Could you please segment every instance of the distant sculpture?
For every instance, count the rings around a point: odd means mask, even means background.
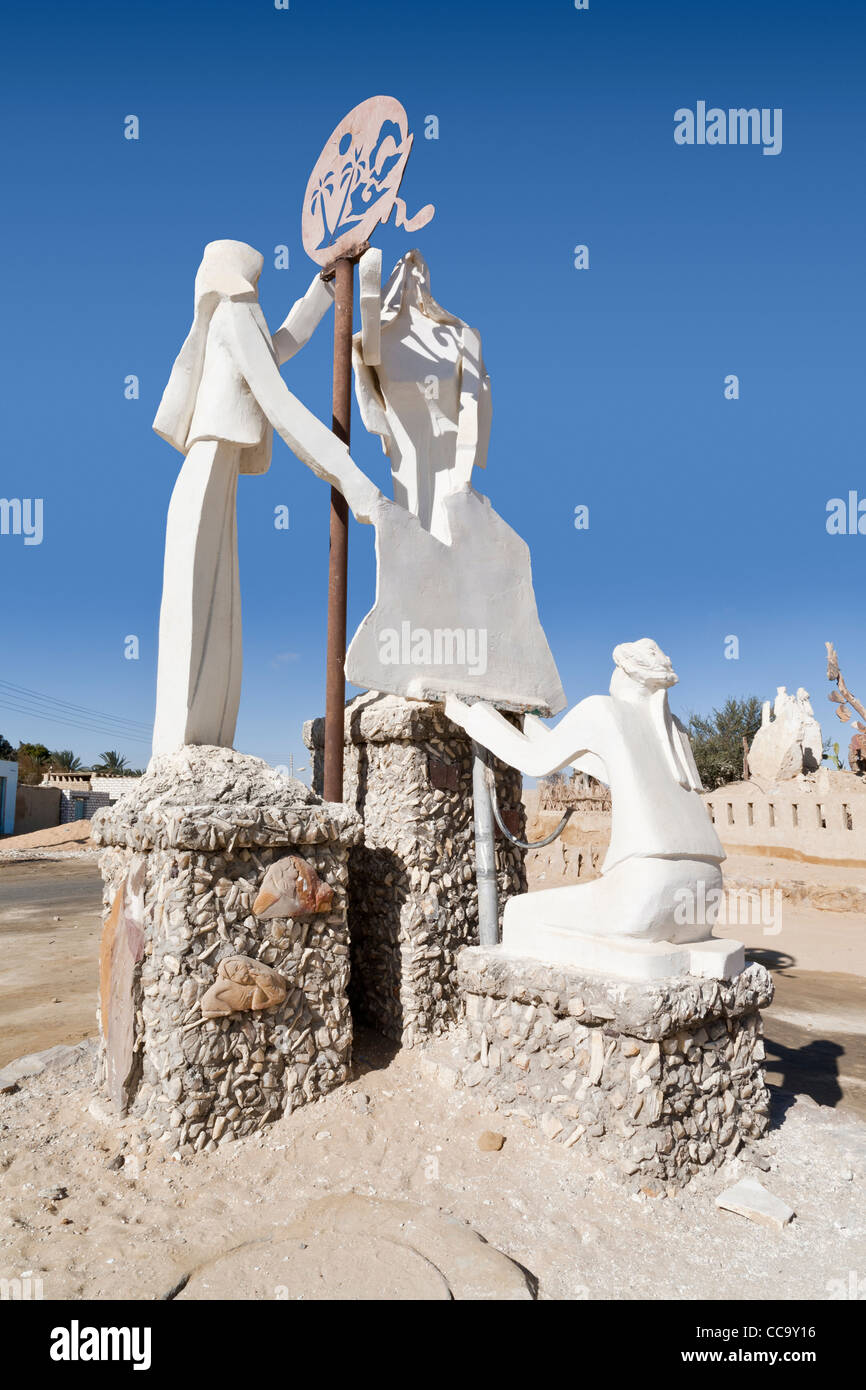
[[[201,1016],[203,1020],[225,1017],[237,1012],[262,1010],[283,1002],[288,994],[285,980],[272,968],[250,957],[237,955],[221,959],[217,968],[217,979],[201,999]]]
[[[472,485],[473,469],[485,467],[491,423],[490,385],[477,332],[432,299],[428,266],[416,249],[399,260],[383,293],[380,289],[381,253],[369,250],[360,263],[361,332],[353,340],[356,393],[365,428],[379,436],[392,468],[394,503],[376,509],[377,591],[375,606],[363,621],[349,647],[345,675],[358,686],[416,698],[437,698],[448,692],[481,697],[506,707],[557,712],[566,703],[560,680],[536,610],[528,547]]]
[[[173,368],[154,422],[154,430],[186,456],[171,499],[167,521],[153,754],[171,753],[186,744],[232,745],[237,716],[241,678],[241,624],[236,525],[236,486],[239,473],[264,473],[270,464],[273,425],[315,473],[339,487],[358,516],[381,494],[353,464],[344,445],[289,392],[277,368],[306,342],[332,301],[332,289],[317,277],[272,339],[257,299],[257,285],[264,258],[250,246],[236,241],[216,241],[207,246],[196,278],[193,325]]]
[[[333,901],[333,889],[319,879],[312,865],[299,856],[289,855],[268,866],[258,895],[253,905],[253,914],[261,919],[296,917],[327,912],[331,909]]]
[[[677,944],[708,942],[721,902],[723,849],[700,797],[701,784],[685,729],[669,710],[667,691],[677,680],[668,658],[650,638],[615,647],[610,696],[592,696],[580,702],[552,729],[527,714],[523,734],[487,704],[467,705],[453,697],[446,701],[446,714],[495,755],[528,775],[542,776],[571,764],[609,784],[612,797],[611,840],[600,878],[589,883],[518,895],[507,901],[503,923],[503,947],[525,954],[581,965],[609,964],[612,957],[594,954],[591,943],[599,938],[629,944],[664,943],[676,955]],[[742,961],[742,948],[736,943],[711,942],[721,959]],[[717,973],[713,963],[698,968],[701,973]]]
[[[762,708],[762,723],[753,740],[748,756],[749,775],[757,780],[782,781],[816,769],[820,766],[823,754],[823,741],[820,727],[814,715],[807,691],[800,686],[795,695],[789,694],[784,686],[780,686],[771,710],[770,701],[765,701]]]

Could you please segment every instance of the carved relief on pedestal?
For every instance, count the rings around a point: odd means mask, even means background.
[[[104,1074],[108,1094],[121,1111],[125,1111],[135,1089],[138,1066],[134,1035],[135,1013],[135,980],[138,966],[144,954],[143,901],[145,861],[142,855],[132,858],[128,873],[116,891],[102,934],[100,949],[100,1020],[104,1046]]]
[[[262,1010],[284,1001],[287,994],[287,985],[283,978],[272,968],[250,957],[237,955],[225,958],[219,962],[216,981],[201,999],[201,1015],[204,1020],[225,1017],[233,1013],[254,1010]]]
[[[331,910],[333,899],[333,889],[321,881],[312,866],[300,856],[289,855],[272,864],[266,872],[258,895],[253,905],[253,913],[261,919],[296,917],[327,912]]]

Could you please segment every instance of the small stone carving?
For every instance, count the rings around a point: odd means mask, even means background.
[[[260,891],[253,905],[253,914],[262,919],[296,917],[327,912],[331,910],[333,899],[333,889],[321,881],[312,866],[300,856],[290,855],[271,865],[265,874]]]
[[[201,999],[201,1015],[204,1020],[228,1016],[233,1013],[251,1010],[262,1010],[284,1001],[287,994],[287,983],[275,970],[250,957],[237,955],[225,958],[219,962],[216,981]]]

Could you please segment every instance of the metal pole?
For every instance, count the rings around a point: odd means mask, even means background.
[[[327,640],[323,795],[325,800],[339,802],[343,800],[343,781],[346,627],[348,541],[348,506],[341,493],[331,488]],[[335,266],[335,298],[332,415],[332,431],[348,446],[350,442],[354,265],[351,259],[340,259]]]
[[[493,946],[499,944],[498,899],[495,854],[494,821],[491,800],[487,782],[487,762],[486,753],[482,746],[473,741],[473,785],[476,873],[478,901],[479,941],[481,945]]]

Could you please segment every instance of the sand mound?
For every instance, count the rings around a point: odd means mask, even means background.
[[[35,848],[70,849],[79,849],[87,845],[91,831],[91,821],[83,819],[68,824],[47,828],[26,834],[2,838],[0,842],[1,850],[23,850]]]

